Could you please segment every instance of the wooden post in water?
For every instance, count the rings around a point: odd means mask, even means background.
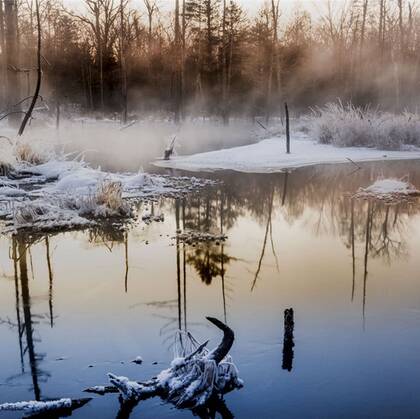
[[[294,312],[293,308],[285,309],[284,316],[284,329],[283,352],[283,356],[282,369],[291,372],[293,367],[294,349],[295,344],[294,343]]]
[[[290,154],[290,126],[289,111],[287,102],[285,102],[285,109],[286,127],[286,142],[287,154]]]

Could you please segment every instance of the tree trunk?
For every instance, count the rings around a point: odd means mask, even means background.
[[[1,50],[0,71],[0,101],[4,106],[6,97],[5,91],[6,87],[6,77],[7,73],[6,58],[5,51],[6,47],[5,40],[5,18],[4,13],[3,2],[4,1],[0,0],[0,46]]]
[[[223,0],[223,5],[222,28],[222,113],[223,123],[228,126],[229,120],[228,110],[227,99],[228,101],[227,94],[227,53],[226,49],[227,43],[227,35],[226,37],[227,32],[226,28],[227,8],[226,0]]]
[[[174,88],[174,118],[176,123],[180,123],[181,113],[181,99],[182,83],[181,54],[182,54],[180,18],[180,7],[179,0],[175,0],[175,49],[174,53],[175,55]]]
[[[18,38],[16,21],[17,7],[15,0],[4,0],[5,26],[6,54],[7,84],[6,88],[7,106],[10,112],[9,121],[12,125],[18,125],[21,119],[20,114],[20,108],[15,104],[19,102],[20,94],[20,87],[18,69]]]
[[[125,1],[121,0],[120,7],[120,17],[121,23],[120,36],[121,40],[120,45],[120,54],[121,76],[121,83],[122,105],[122,123],[125,124],[127,123],[128,114],[127,81],[126,60],[125,57],[125,43],[124,14],[124,2]]]

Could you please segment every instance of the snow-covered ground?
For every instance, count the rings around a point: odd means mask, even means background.
[[[118,173],[104,172],[100,168],[94,169],[81,160],[66,160],[65,156],[57,156],[40,164],[34,164],[18,161],[11,166],[10,173],[0,177],[0,231],[9,232],[27,228],[42,230],[86,227],[96,224],[99,220],[118,218],[131,218],[136,216],[134,208],[130,203],[135,199],[153,199],[163,196],[176,196],[196,189],[212,182],[201,179],[181,177],[177,178],[141,173]]]
[[[156,166],[180,169],[190,171],[206,171],[229,170],[252,173],[266,173],[277,172],[289,169],[320,164],[349,163],[350,160],[354,162],[362,162],[386,160],[420,159],[420,149],[401,151],[389,151],[359,147],[336,147],[332,145],[321,144],[313,140],[306,134],[300,132],[292,136],[291,149],[291,154],[286,154],[285,140],[284,136],[267,139],[251,145],[185,156],[177,156],[168,161],[155,161]]]

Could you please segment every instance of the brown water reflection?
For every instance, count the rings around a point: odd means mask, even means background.
[[[279,417],[371,417],[401,415],[409,416],[420,407],[416,397],[410,397],[417,389],[415,380],[420,372],[420,285],[418,281],[420,262],[416,256],[420,243],[420,207],[417,201],[389,205],[379,202],[351,199],[351,194],[382,175],[400,177],[409,173],[411,182],[420,188],[420,171],[417,163],[368,164],[356,172],[348,166],[313,168],[275,175],[217,174],[224,182],[192,197],[141,204],[140,213],[146,208],[165,215],[165,222],[147,225],[140,222],[126,230],[114,224],[86,231],[44,236],[27,234],[0,238],[0,336],[3,346],[0,362],[0,402],[70,396],[80,397],[82,388],[104,383],[107,371],[142,379],[149,378],[165,367],[172,357],[171,351],[175,332],[180,329],[190,331],[199,338],[217,340],[217,333],[205,325],[204,315],[213,315],[225,320],[238,334],[233,353],[245,382],[245,388],[216,401],[206,412],[192,412],[202,417]],[[191,417],[191,412],[173,410],[157,401],[148,401],[122,411],[116,397],[103,397],[72,413],[76,417]],[[188,245],[176,238],[176,232],[186,229],[229,235],[227,241]],[[129,362],[139,353],[146,361],[140,368]],[[365,403],[363,413],[358,402],[362,397]],[[398,389],[393,383],[402,382]]]

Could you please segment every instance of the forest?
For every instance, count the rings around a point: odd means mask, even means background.
[[[42,106],[52,115],[63,112],[101,117],[106,116],[126,122],[130,115],[158,115],[178,121],[188,117],[217,117],[227,123],[230,118],[261,116],[267,118],[281,116],[286,100],[297,114],[338,99],[344,103],[396,112],[416,112],[420,73],[420,14],[416,0],[354,0],[344,3],[331,0],[320,5],[317,16],[296,5],[291,12],[285,13],[280,0],[267,0],[256,14],[247,13],[236,0],[173,0],[169,7],[158,0],[143,0],[141,5],[128,0],[83,0],[76,11],[60,0],[5,0],[0,2],[0,100],[3,116],[15,120],[21,118],[22,108],[33,94],[37,79],[37,3],[40,14],[42,85],[41,92]]]

